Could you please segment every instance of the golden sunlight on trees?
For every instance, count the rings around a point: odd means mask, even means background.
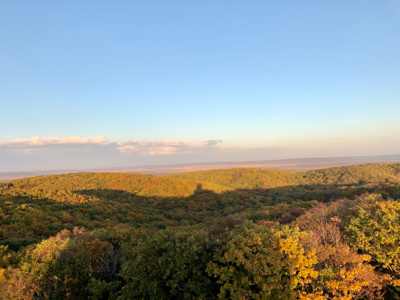
[[[368,263],[371,261],[371,256],[364,254],[359,254],[348,246],[343,239],[339,228],[341,221],[337,216],[333,217],[334,214],[345,213],[346,203],[341,202],[331,204],[330,206],[322,205],[313,209],[298,219],[297,224],[302,228],[306,229],[310,234],[311,239],[308,243],[308,247],[315,248],[318,261],[315,267],[319,274],[318,277],[309,288],[309,295],[303,294],[304,299],[315,299],[345,299],[383,299],[383,289],[388,286],[397,285],[399,282],[389,275],[381,273],[373,266]]]
[[[300,233],[296,230],[292,230],[286,227],[281,231],[274,231],[265,226],[259,226],[248,223],[243,226],[237,227],[228,234],[226,243],[219,248],[215,254],[212,262],[210,262],[207,269],[210,275],[216,277],[221,287],[218,295],[220,299],[279,299],[294,297],[296,288],[309,282],[311,278],[316,277],[317,273],[311,267],[316,261],[314,252],[306,254],[299,241]]]
[[[346,231],[346,235],[349,242],[355,247],[365,253],[371,255],[373,260],[396,276],[400,276],[400,203],[389,199],[388,201],[371,203],[358,208],[355,217],[352,218]]]
[[[138,174],[84,173],[34,177],[0,184],[0,300],[69,299],[117,300],[126,299],[334,299],[360,300],[373,299],[398,299],[400,295],[399,235],[400,229],[400,164],[371,164],[358,166],[333,168],[300,173],[251,169],[218,170],[159,177]]]

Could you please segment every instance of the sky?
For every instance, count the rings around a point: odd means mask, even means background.
[[[279,1],[73,1],[32,1],[2,0],[0,4],[0,172],[134,166],[202,162],[267,160],[289,158],[400,154],[400,0],[312,1],[285,0]]]

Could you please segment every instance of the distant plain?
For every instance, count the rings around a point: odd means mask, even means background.
[[[231,162],[219,162],[201,163],[181,164],[161,165],[139,166],[112,168],[82,169],[60,170],[42,170],[26,172],[0,172],[0,182],[29,177],[45,175],[70,173],[81,172],[109,172],[138,173],[162,176],[202,170],[229,169],[236,168],[258,168],[276,170],[294,171],[299,172],[333,167],[336,166],[344,166],[369,163],[400,163],[400,154],[396,155],[370,156],[335,157],[317,158],[307,158],[293,159],[275,160],[253,161]]]

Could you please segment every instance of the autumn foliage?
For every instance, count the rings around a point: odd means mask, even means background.
[[[158,177],[148,175],[107,173],[81,173],[28,178],[0,184],[0,299],[252,299],[398,299],[400,282],[400,164],[369,164],[357,166],[333,168],[300,173],[254,169],[238,169],[197,172]]]

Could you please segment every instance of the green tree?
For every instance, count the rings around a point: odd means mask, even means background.
[[[128,252],[123,260],[121,276],[127,283],[122,292],[122,299],[132,299],[132,297],[140,299],[207,299],[211,298],[215,291],[211,281],[206,272],[206,268],[207,264],[211,258],[210,243],[207,232],[201,231],[179,231],[165,230],[157,233],[147,240],[139,243]]]
[[[242,226],[238,226],[228,234],[226,243],[215,253],[213,261],[209,263],[207,270],[209,274],[216,277],[221,287],[218,296],[221,299],[293,299],[298,288],[310,282],[310,278],[316,277],[317,273],[311,268],[316,261],[314,253],[306,254],[300,243],[301,233],[296,229],[285,227],[280,231],[274,230],[262,225],[258,226],[249,222]]]
[[[37,294],[39,298],[52,299],[62,299],[66,298],[83,299],[87,296],[87,285],[92,273],[91,262],[91,258],[82,241],[81,241],[68,230],[64,230],[55,236],[41,242],[36,247],[29,256],[30,261],[25,263],[21,269],[28,272],[35,279],[34,284],[39,287]]]
[[[371,255],[373,260],[396,275],[400,277],[400,203],[389,200],[367,205],[363,207],[359,207],[354,218],[352,218],[346,232],[347,240],[352,247],[359,249],[364,253]]]

